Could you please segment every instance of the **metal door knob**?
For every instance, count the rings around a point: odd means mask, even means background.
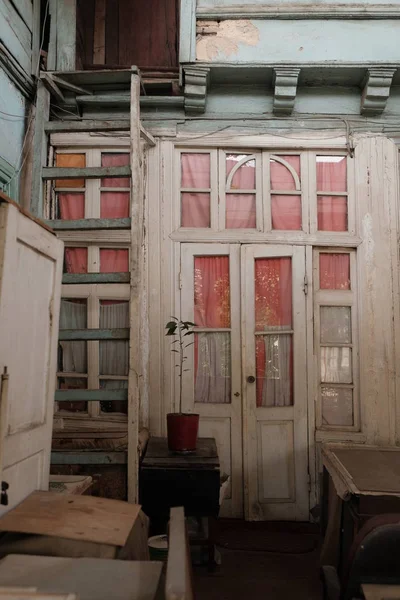
[[[247,378],[247,382],[250,383],[254,383],[256,380],[257,379],[253,376],[248,376]]]

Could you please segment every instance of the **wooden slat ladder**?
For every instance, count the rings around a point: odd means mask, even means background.
[[[131,218],[108,219],[46,220],[47,224],[57,231],[64,232],[104,230],[130,230],[131,265],[129,273],[106,273],[64,274],[62,284],[130,283],[130,329],[117,330],[109,329],[65,330],[60,332],[60,340],[99,340],[130,339],[128,390],[56,390],[55,401],[60,402],[81,400],[86,402],[95,401],[128,401],[128,453],[113,453],[120,455],[116,461],[127,461],[128,481],[128,501],[137,503],[138,493],[138,437],[139,407],[140,342],[139,338],[141,294],[140,272],[143,212],[143,194],[141,148],[141,139],[149,145],[155,145],[154,139],[140,124],[140,74],[135,66],[123,73],[106,73],[103,77],[109,77],[111,83],[114,76],[125,78],[128,89],[128,104],[130,108],[130,118],[116,121],[70,120],[50,121],[50,108],[51,98],[56,104],[65,101],[64,94],[75,95],[73,101],[92,98],[94,94],[98,104],[102,96],[94,93],[90,87],[91,81],[99,75],[94,72],[78,73],[79,83],[74,78],[74,73],[69,66],[69,73],[55,72],[41,73],[38,90],[36,120],[34,136],[34,154],[31,212],[39,218],[44,219],[44,186],[46,181],[61,179],[116,177],[131,177]],[[49,167],[46,163],[48,154],[49,134],[56,132],[108,132],[130,130],[130,143],[131,165],[124,167],[95,167],[75,168]],[[85,464],[110,463],[110,453],[88,452],[75,454],[52,452],[52,464],[67,464],[77,464],[76,460],[86,460]],[[56,20],[52,32],[53,38],[57,33]],[[59,15],[52,0],[53,15]],[[49,56],[51,70],[58,67],[52,63]],[[57,45],[58,41],[53,39],[53,45]]]

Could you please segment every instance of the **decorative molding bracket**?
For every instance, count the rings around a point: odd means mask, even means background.
[[[368,73],[365,82],[361,98],[361,114],[365,116],[373,116],[382,114],[386,106],[389,97],[392,80],[396,69],[382,67],[384,68],[372,68],[368,69]]]
[[[184,70],[184,102],[185,112],[190,113],[205,113],[207,92],[210,73],[210,68],[193,66],[187,66],[183,68]]]
[[[274,93],[273,112],[277,115],[290,115],[293,110],[296,98],[298,78],[300,73],[300,68],[292,67],[279,67],[274,69]]]

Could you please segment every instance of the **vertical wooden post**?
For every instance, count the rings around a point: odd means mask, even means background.
[[[36,109],[33,142],[33,157],[32,180],[30,209],[33,215],[43,218],[43,194],[42,167],[46,166],[47,156],[47,136],[45,132],[45,123],[49,120],[50,102],[50,96],[48,92],[41,81],[38,81],[36,104]]]
[[[47,70],[51,71],[56,69],[57,59],[57,38],[58,34],[57,27],[57,7],[58,3],[57,0],[49,0],[50,31],[48,52],[47,61]]]
[[[31,72],[34,76],[38,76],[39,70],[40,49],[41,43],[41,0],[33,0],[33,17],[32,40],[32,57]]]
[[[72,71],[76,70],[76,0],[57,0],[57,57],[56,66],[57,70],[66,71]]]
[[[140,91],[140,77],[135,67],[133,67],[131,79],[131,110],[130,114],[131,124],[131,250],[130,334],[130,357],[128,407],[128,502],[138,502],[138,439],[140,395],[139,390],[140,364],[140,294],[141,284],[140,261],[142,241],[143,203],[143,190],[141,160],[140,127],[140,107],[139,103]]]

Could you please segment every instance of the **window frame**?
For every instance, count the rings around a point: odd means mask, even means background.
[[[95,329],[99,328],[100,311],[100,300],[123,300],[130,303],[130,284],[62,284],[61,299],[87,299],[87,329]],[[86,341],[87,347],[87,374],[57,372],[57,389],[58,387],[58,377],[73,378],[82,378],[87,379],[87,389],[100,389],[100,379],[112,379],[129,381],[129,374],[126,376],[120,376],[100,375],[100,368],[99,341]],[[120,413],[106,413],[101,411],[100,401],[89,401],[87,408],[87,412],[73,412],[62,410],[62,403],[56,403],[55,412],[54,417],[59,418],[78,415],[81,418],[89,418],[98,417],[109,420],[122,420],[127,421],[127,415]]]
[[[350,158],[345,148],[341,149],[325,147],[315,150],[302,145],[301,149],[278,147],[269,147],[265,144],[256,146],[226,145],[195,146],[176,143],[174,147],[174,170],[173,192],[175,200],[173,204],[173,224],[171,236],[172,241],[186,242],[220,241],[248,243],[254,242],[293,243],[346,247],[357,247],[362,240],[357,236],[355,214],[354,160]],[[256,163],[256,200],[257,227],[253,229],[225,229],[225,200],[226,192],[225,157],[227,153],[256,155]],[[348,197],[348,231],[318,231],[317,222],[316,157],[321,155],[332,156],[345,156],[347,161],[347,192],[342,194]],[[300,161],[301,189],[292,195],[301,195],[302,211],[302,228],[298,230],[280,230],[272,229],[269,165],[270,156],[278,156],[299,155]],[[210,182],[211,186],[210,199],[211,226],[207,228],[189,228],[180,226],[181,206],[180,196],[181,190],[181,167],[180,156],[185,153],[210,153]]]
[[[56,180],[48,182],[45,206],[45,214],[47,219],[54,219],[56,210],[56,195],[59,193],[84,193],[84,218],[100,218],[101,202],[101,193],[109,191],[122,192],[129,193],[129,213],[128,218],[130,218],[132,213],[132,207],[131,186],[127,187],[118,187],[113,188],[101,186],[101,178],[94,179],[85,179],[85,186],[80,188],[65,187],[57,188],[55,185]],[[67,146],[61,145],[59,146],[53,145],[49,162],[50,166],[56,166],[56,154],[85,154],[86,158],[85,163],[86,167],[101,167],[101,155],[109,153],[118,154],[130,154],[130,150],[129,146],[125,147],[117,146],[98,146],[95,144],[92,146],[83,146],[73,145]]]
[[[360,416],[359,377],[358,310],[357,276],[356,267],[356,250],[348,248],[313,248],[313,286],[314,292],[313,296],[314,322],[314,362],[316,422],[316,431],[359,432],[361,427]],[[349,345],[352,350],[352,384],[341,384],[331,383],[332,387],[340,387],[353,390],[353,425],[329,425],[323,424],[321,390],[323,386],[330,387],[330,383],[322,383],[320,375],[321,371],[321,347],[326,346],[320,342],[320,306],[345,307],[350,307],[351,313],[351,327],[352,341]],[[350,290],[320,289],[319,285],[320,277],[319,270],[320,254],[350,254]]]

